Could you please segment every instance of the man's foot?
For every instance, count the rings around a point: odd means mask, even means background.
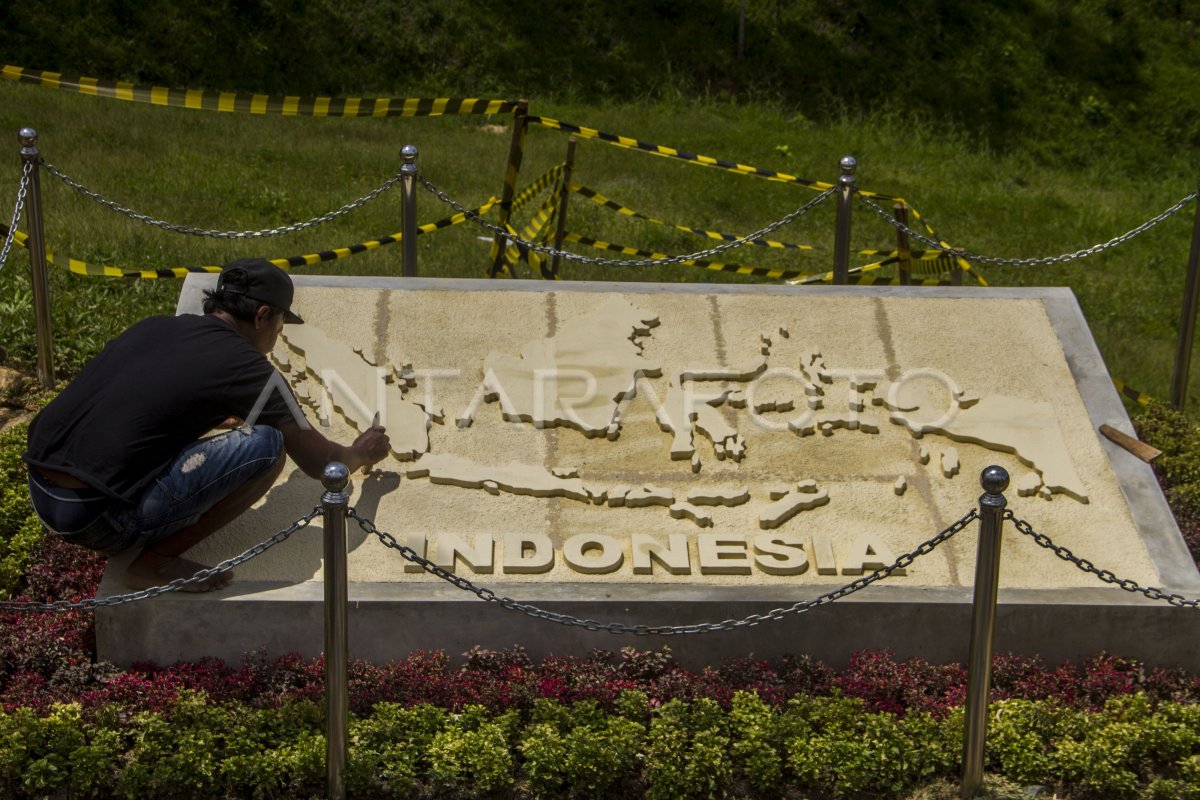
[[[198,572],[209,568],[204,565],[181,557],[163,556],[145,548],[129,565],[124,576],[124,582],[129,589],[138,590],[163,585],[180,578],[190,578]],[[181,590],[185,592],[207,592],[224,588],[233,582],[233,573],[228,571],[211,576],[205,580],[185,585]]]

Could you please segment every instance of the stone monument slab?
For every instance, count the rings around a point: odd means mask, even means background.
[[[392,439],[392,456],[354,481],[351,505],[402,542],[479,585],[551,610],[606,622],[659,625],[736,619],[814,598],[890,562],[956,521],[977,504],[980,470],[997,463],[1010,472],[1009,508],[1044,534],[1119,576],[1197,597],[1200,580],[1149,467],[1096,433],[1100,423],[1133,432],[1078,307],[1067,289],[716,286],[316,277],[297,277],[295,307],[307,324],[286,327],[272,356],[310,421],[336,440],[348,441],[379,417]],[[881,647],[938,661],[965,658],[977,529],[974,525],[895,575],[832,605],[755,626],[697,636],[615,638],[527,617],[486,603],[420,570],[350,524],[351,656],[381,660],[419,649],[524,646],[534,655],[668,644],[684,662],[805,652],[838,664],[859,648]],[[121,663],[216,656],[234,660],[247,651],[318,653],[322,646],[321,531],[313,527],[239,567],[233,587],[210,595],[178,595],[98,610],[99,655]],[[1200,669],[1198,615],[1106,586],[1016,532],[1009,522],[1004,532],[997,647],[1060,659],[1107,651]],[[266,538],[318,504],[321,486],[290,465],[258,506],[188,554],[203,563],[217,563]],[[195,313],[216,276],[191,275],[180,294],[179,313]],[[101,593],[116,595],[125,558],[113,560]]]

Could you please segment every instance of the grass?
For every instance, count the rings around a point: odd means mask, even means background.
[[[177,223],[221,229],[258,229],[308,219],[365,193],[396,172],[403,144],[418,146],[421,174],[468,207],[500,193],[510,135],[508,118],[328,119],[263,117],[151,107],[0,82],[0,130],[35,126],[43,158],[103,195],[151,216]],[[1157,214],[1196,188],[1188,151],[1144,154],[1155,166],[1142,177],[1107,173],[1101,153],[1091,167],[1053,168],[1017,154],[1002,156],[982,150],[951,128],[885,114],[818,125],[780,107],[677,98],[647,103],[584,106],[533,100],[531,112],[690,151],[824,181],[835,180],[841,155],[857,156],[859,188],[905,197],[948,241],[984,255],[1022,258],[1058,255],[1110,239]],[[1100,256],[1055,266],[983,268],[992,285],[1070,286],[1077,295],[1112,374],[1146,393],[1166,399],[1194,213],[1191,206],[1152,231]],[[400,230],[399,196],[394,192],[317,229],[266,240],[220,240],[163,232],[122,217],[76,194],[48,174],[42,174],[46,240],[52,252],[95,263],[130,268],[218,264],[245,255],[290,256],[352,244]],[[578,146],[575,180],[645,214],[694,227],[744,234],[777,219],[813,197],[813,191],[584,140]],[[82,277],[54,268],[51,275],[57,363],[68,373],[133,320],[173,309],[179,282]],[[614,214],[576,196],[571,198],[570,229],[591,237],[673,254],[709,248],[716,242]],[[744,247],[715,259],[815,272],[831,269],[834,205],[827,203],[770,238],[813,244],[813,252]],[[420,238],[419,271],[424,277],[485,277],[488,265],[487,232],[468,223]],[[0,275],[0,361],[27,367],[34,361],[26,253],[18,250]],[[684,266],[636,268],[565,265],[565,279],[691,282],[763,281]],[[391,246],[341,261],[295,269],[298,274],[396,275],[400,269],[400,247]],[[521,185],[565,158],[565,135],[534,125],[528,134]],[[852,237],[852,248],[894,248],[895,232],[858,205]],[[14,136],[11,157],[0,159],[0,210],[7,221],[21,170]],[[417,217],[424,223],[452,213],[431,195],[420,192]],[[612,255],[576,247],[583,255]]]

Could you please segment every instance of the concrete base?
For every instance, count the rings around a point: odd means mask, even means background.
[[[475,645],[495,650],[520,644],[535,658],[630,646],[645,650],[668,646],[679,662],[694,669],[740,655],[765,658],[805,653],[840,668],[856,650],[888,648],[900,658],[920,657],[935,663],[967,660],[971,622],[971,592],[959,589],[913,589],[877,585],[829,605],[754,626],[699,635],[657,636],[616,635],[546,622],[484,602],[452,586],[353,583],[349,595],[349,650],[351,657],[378,663],[402,658],[417,650],[442,650],[456,659]],[[323,584],[314,581],[288,586],[246,582],[210,598],[175,594],[98,611],[96,628],[102,656],[123,664],[148,659],[164,664],[210,656],[237,663],[247,652],[321,654],[324,640]],[[1005,590],[1000,593],[995,651],[1039,655],[1051,664],[1081,660],[1101,652],[1135,658],[1149,666],[1179,666],[1200,672],[1200,617],[1195,611],[1139,599],[1118,590]],[[597,592],[566,583],[527,587],[515,598],[551,611],[607,623],[684,625],[742,618],[812,598],[819,592],[781,592],[751,588],[677,588],[648,591],[616,586]]]
[[[1190,597],[1200,597],[1200,579],[1149,466],[1095,433],[1100,423],[1133,432],[1077,305],[1068,290],[929,288],[672,286],[416,280],[301,278],[296,280],[299,311],[326,330],[359,326],[345,341],[377,341],[373,363],[381,363],[392,343],[419,369],[444,366],[433,359],[466,339],[473,348],[462,361],[475,370],[489,348],[509,353],[541,334],[534,325],[548,302],[550,319],[589,307],[589,294],[617,293],[670,314],[656,335],[656,354],[677,367],[699,347],[683,322],[722,327],[721,367],[728,342],[754,341],[744,333],[788,322],[848,366],[934,366],[967,377],[964,387],[1052,403],[1091,502],[1019,496],[1015,482],[1006,495],[1014,512],[1104,569]],[[971,526],[908,571],[827,606],[733,631],[666,637],[616,636],[529,618],[424,575],[404,574],[401,556],[369,538],[350,526],[350,657],[381,661],[437,648],[454,657],[477,645],[494,649],[520,644],[532,655],[584,654],[595,648],[669,646],[682,663],[695,667],[733,656],[807,654],[837,666],[863,648],[891,648],[899,657],[958,662],[967,658],[976,526]],[[964,444],[960,476],[953,478],[917,459],[919,443],[904,438],[896,425],[872,439],[849,434],[778,439],[746,429],[749,455],[743,465],[708,460],[698,479],[752,484],[753,503],[718,512],[716,531],[751,536],[768,487],[816,476],[835,500],[788,523],[792,530],[850,536],[867,526],[900,554],[971,508],[979,494],[978,471],[990,462],[1005,465],[1016,478],[1023,465],[1011,453]],[[319,528],[315,526],[243,566],[232,588],[207,595],[170,595],[97,610],[98,655],[119,665],[147,659],[165,663],[211,656],[235,662],[248,652],[319,654],[324,644]],[[1005,525],[996,649],[1076,662],[1101,651],[1200,672],[1200,615],[1104,586]],[[474,583],[545,609],[605,623],[676,625],[744,618],[811,599],[854,579],[812,568],[796,576],[618,574],[570,576],[561,565],[542,575],[483,574],[459,568]],[[400,464],[392,481],[360,480],[352,505],[401,538],[425,532],[545,533],[559,546],[568,533],[603,531],[614,537],[647,530],[687,533],[692,547],[703,532],[660,509],[610,509],[569,500],[492,494],[417,480]],[[687,487],[687,461],[672,461],[652,417],[629,420],[612,456],[604,439],[497,422],[492,408],[466,433],[435,425],[433,453],[462,451],[480,441],[513,444],[511,450],[547,467],[582,464],[589,479],[615,481],[624,468],[666,485]],[[213,564],[261,541],[317,504],[321,491],[315,481],[287,472],[263,504],[192,552],[194,558]],[[319,291],[378,292],[378,301],[355,300],[376,315],[342,312]],[[128,554],[111,560],[99,596],[118,595]],[[194,306],[208,278],[188,279],[180,306]],[[887,465],[855,482],[854,468],[882,454]],[[892,493],[897,474],[908,474],[914,488],[903,499]],[[447,403],[449,411],[465,406],[478,379]],[[1008,301],[1031,323],[1022,327],[1006,317]],[[475,292],[482,302],[465,311],[463,295]],[[492,452],[481,446],[471,453],[482,464]],[[977,317],[991,319],[991,330],[970,326]],[[694,313],[701,297],[712,317]],[[840,452],[844,461],[817,462]],[[840,324],[825,337],[826,320]]]

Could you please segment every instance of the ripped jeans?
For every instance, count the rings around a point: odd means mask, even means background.
[[[157,476],[134,505],[119,504],[94,489],[69,489],[53,485],[33,469],[28,472],[31,503],[48,532],[74,544],[111,554],[133,547],[148,547],[195,523],[201,515],[249,481],[267,473],[277,464],[284,451],[282,434],[277,428],[261,426],[239,428],[198,440],[183,450],[173,462]]]

